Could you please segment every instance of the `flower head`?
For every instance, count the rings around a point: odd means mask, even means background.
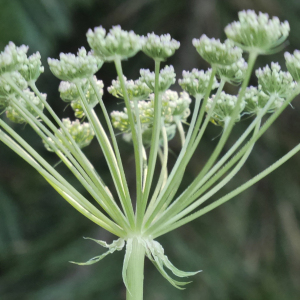
[[[40,74],[44,72],[44,68],[41,63],[41,56],[39,52],[35,52],[37,53],[33,54],[27,58],[26,59],[19,70],[20,73],[24,78],[27,82],[35,82],[38,78],[40,75]]]
[[[135,55],[139,51],[141,50],[143,42],[140,36],[135,34],[133,31],[126,31],[122,30],[120,26],[113,26],[110,30],[106,36],[106,31],[101,25],[100,27],[96,27],[93,32],[90,28],[87,33],[87,39],[90,46],[94,51],[97,56],[106,61],[112,61],[116,59],[116,58],[125,59],[129,58]]]
[[[159,86],[158,88],[160,92],[163,92],[167,90],[171,85],[175,83],[176,79],[176,74],[175,74],[173,66],[166,66],[160,71],[159,76]],[[155,73],[150,71],[149,69],[142,69],[140,70],[140,74],[141,76],[140,81],[143,82],[153,91],[155,90]]]
[[[209,98],[206,106],[206,110],[208,113],[215,103],[212,114],[211,115],[211,122],[215,124],[216,125],[224,126],[230,119],[235,108],[237,103],[237,97],[232,95],[226,94],[225,92],[221,92],[221,93],[218,99],[215,99],[216,95],[213,95],[212,98]],[[245,106],[245,102],[243,100],[240,105],[239,112],[235,120],[235,123],[239,121],[241,117],[240,113],[242,112]],[[217,100],[216,102],[214,101]]]
[[[258,82],[263,92],[269,95],[275,95],[281,98],[287,98],[294,90],[297,84],[293,80],[293,78],[289,72],[281,71],[281,66],[277,63],[273,63],[272,61],[271,65],[271,69],[268,65],[262,69],[260,68],[256,71],[256,75],[258,79]]]
[[[19,124],[26,123],[26,121],[20,113],[13,104],[11,104],[7,107],[6,114],[7,118],[11,120],[12,122],[19,123]],[[39,98],[35,96],[35,94],[28,89],[27,89],[23,91],[24,94],[32,104],[34,104],[39,110],[43,110],[44,106],[40,99]],[[33,109],[29,103],[22,98],[20,97],[15,98],[17,99],[18,103],[34,117],[37,118],[39,117],[38,113]],[[46,100],[46,94],[42,94],[42,98],[43,96]]]
[[[61,81],[59,87],[60,96],[63,101],[68,102],[74,101],[79,99],[80,97],[77,87],[74,83],[66,81]],[[81,88],[85,94],[89,87],[89,83],[87,79],[82,79],[80,82]]]
[[[127,80],[125,76],[124,77],[125,83],[125,87],[129,98],[131,101],[134,100],[143,100],[147,99],[150,93],[152,92],[145,82],[143,82],[139,79],[135,80],[136,81],[131,80]],[[107,89],[109,93],[118,98],[119,98],[123,99],[124,97],[123,92],[119,79],[112,81],[112,85]]]
[[[295,81],[300,82],[300,52],[299,50],[295,50],[293,54],[293,55],[287,52],[284,54],[286,62],[286,66],[288,70],[294,79]]]
[[[163,61],[174,54],[175,51],[180,47],[180,43],[174,39],[171,38],[170,34],[161,35],[161,36],[156,35],[153,33],[148,33],[147,37],[143,37],[144,43],[142,47],[142,51],[147,55],[157,61]]]
[[[116,111],[112,111],[111,113],[111,117],[113,126],[121,131],[128,131],[129,129],[129,120],[128,115],[126,112]]]
[[[11,87],[4,77],[0,77],[0,107],[1,109],[5,108],[9,105],[11,97],[15,97],[17,94],[15,90]],[[16,71],[12,72],[11,72],[10,76],[12,81],[16,84],[19,89],[23,90],[27,88],[27,83],[20,73]]]
[[[182,88],[184,90],[192,96],[196,97],[197,96],[204,96],[209,84],[210,79],[212,71],[213,70],[209,69],[206,71],[194,69],[190,72],[184,70],[182,74],[183,78],[178,80],[179,84]],[[212,90],[218,87],[219,85],[218,81],[217,80],[215,76],[213,79]]]
[[[258,114],[266,105],[270,98],[270,96],[265,93],[261,90],[260,90],[256,87],[251,86],[247,88],[246,87],[245,96],[244,94],[245,107],[245,111],[250,114]],[[272,113],[282,106],[284,100],[283,98],[275,97],[275,98],[271,105],[267,111],[267,113]]]
[[[18,48],[13,42],[9,42],[9,44],[5,47],[4,51],[0,53],[0,75],[9,72],[17,71],[22,65],[25,61],[27,57],[28,46],[22,45]]]
[[[216,39],[212,38],[212,39],[208,38],[204,33],[200,39],[193,39],[193,44],[198,52],[204,60],[206,60],[209,64],[214,65],[220,66],[230,65],[237,62],[242,56],[242,50],[234,45],[233,41],[227,40],[223,43]]]
[[[217,71],[217,75],[222,79],[229,82],[236,84],[242,82],[245,76],[248,65],[242,57],[241,59],[240,59],[236,62],[230,65],[224,66],[218,66]]]
[[[84,47],[83,47],[78,50],[77,57],[73,54],[68,54],[60,53],[60,60],[48,58],[48,63],[53,74],[61,80],[73,82],[75,80],[77,80],[89,78],[97,72],[102,65],[103,62],[98,58],[91,52],[87,53]]]
[[[261,54],[265,54],[277,47],[285,41],[288,36],[290,30],[289,23],[286,21],[281,23],[277,17],[270,19],[268,14],[259,12],[258,16],[253,10],[245,10],[238,13],[239,21],[234,22],[230,24],[225,28],[225,32],[228,38],[235,42],[241,48],[246,51],[255,51]]]

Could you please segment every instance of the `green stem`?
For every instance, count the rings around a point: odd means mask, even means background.
[[[0,130],[0,140],[4,143],[27,162],[33,167],[77,210],[92,221],[114,234],[120,237],[124,237],[126,233],[122,229],[109,219],[97,209],[71,185],[33,149],[33,148],[16,133],[12,129],[8,128],[9,133],[19,144],[14,141],[8,136]]]
[[[137,229],[139,226],[140,219],[142,208],[142,174],[142,156],[143,158],[142,148],[140,148],[140,143],[138,138],[136,129],[135,124],[135,120],[133,115],[131,106],[124,79],[122,67],[121,60],[116,58],[114,62],[115,62],[115,66],[120,83],[123,93],[125,103],[127,110],[129,120],[129,124],[131,129],[133,146],[134,146],[134,151],[136,167],[136,187],[137,191],[136,206],[136,223],[135,225]]]
[[[143,197],[143,205],[142,212],[139,219],[139,225],[141,228],[144,217],[144,213],[146,209],[154,173],[157,157],[159,144],[159,140],[161,128],[161,121],[160,123],[162,107],[161,100],[161,94],[159,90],[159,81],[160,65],[160,61],[155,60],[155,75],[154,98],[154,114],[152,134],[151,141],[151,145],[150,152],[149,156],[148,169]]]
[[[300,151],[300,144],[299,144],[291,150],[276,162],[260,173],[242,185],[226,195],[217,200],[211,204],[183,219],[156,234],[153,238],[155,238],[184,225],[189,222],[205,214],[223,204],[242,192],[247,189],[260,180],[279,167],[294,155]]]
[[[182,124],[180,120],[176,119],[176,121],[175,122],[180,136],[181,142],[181,146],[183,147],[185,143],[185,134]]]
[[[127,270],[127,275],[128,289],[126,295],[126,300],[143,300],[143,295],[144,273],[144,268],[145,250],[144,246],[139,242],[137,238],[133,237],[132,250]]]
[[[63,140],[65,144],[68,149],[77,160],[84,169],[85,171],[93,181],[95,185],[102,189],[106,190],[106,194],[114,201],[114,200],[110,191],[94,168],[93,166],[81,150],[70,134],[69,132],[62,122],[55,113],[51,107],[41,94],[37,88],[34,82],[30,82],[29,85],[34,92],[36,94],[47,110],[54,119],[61,129],[65,135],[65,136],[58,130],[57,130],[55,126],[50,126],[47,118],[42,114],[40,116],[51,129]],[[21,90],[17,90],[20,95]],[[13,87],[16,88],[18,87]]]
[[[112,141],[116,157],[120,172],[123,185],[125,194],[125,200],[128,202],[127,205],[129,207],[131,206],[132,215],[134,213],[133,212],[131,200],[125,175],[125,174],[121,157],[119,149],[115,135],[110,118],[107,111],[103,101],[96,84],[95,80],[92,76],[89,80],[96,94],[98,101],[100,105],[106,121]]]
[[[94,130],[96,137],[103,152],[108,165],[121,202],[124,211],[129,221],[131,227],[133,228],[134,224],[133,214],[132,210],[132,206],[128,206],[128,202],[124,193],[124,188],[115,155],[110,143],[104,130],[102,126],[93,109],[89,105],[80,85],[78,82],[75,82],[78,91],[80,95],[85,113],[89,119]]]

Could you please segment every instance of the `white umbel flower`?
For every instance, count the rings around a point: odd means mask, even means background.
[[[13,42],[9,42],[9,44],[5,47],[4,51],[0,53],[0,75],[11,72],[19,70],[22,65],[25,61],[27,57],[28,46],[22,45],[18,48]]]
[[[221,92],[221,93],[216,103],[212,113],[211,116],[211,122],[216,125],[223,126],[230,120],[237,104],[237,97],[233,95],[226,94],[225,92]],[[245,103],[246,102],[242,101],[239,108],[239,113],[234,121],[234,122],[238,122],[239,121],[241,117],[241,113],[245,107]],[[212,95],[212,97],[208,99],[208,101],[206,107],[206,111],[208,112],[211,108],[214,102],[215,98],[216,95]]]
[[[210,79],[212,71],[213,70],[209,69],[206,71],[194,69],[190,72],[185,70],[182,74],[183,78],[178,80],[178,82],[182,89],[192,96],[195,97],[199,96],[202,97],[204,96],[209,84]],[[215,76],[214,77],[213,79],[212,90],[215,89],[219,86],[219,84]]]
[[[44,68],[41,63],[41,56],[39,52],[37,52],[26,58],[26,59],[19,70],[20,73],[24,78],[27,82],[36,82],[36,81],[40,75],[40,74],[44,72]]]
[[[146,36],[148,37],[143,37],[144,41],[143,48],[142,46],[142,51],[147,55],[157,61],[164,61],[169,57],[173,55],[176,50],[180,47],[180,43],[174,39],[171,38],[170,34],[160,35],[162,36],[155,35],[154,33],[150,33]]]
[[[239,20],[232,23],[226,26],[225,31],[228,38],[235,42],[235,44],[242,48],[243,50],[248,51],[254,51],[259,54],[266,54],[273,50],[285,41],[289,34],[290,28],[289,23],[286,21],[281,23],[277,16],[270,19],[268,14],[259,12],[258,16],[253,10],[245,10],[238,13]]]
[[[288,70],[296,82],[297,81],[299,84],[300,80],[300,52],[299,50],[295,50],[293,54],[293,55],[287,52],[284,54],[286,62],[286,66]]]
[[[292,75],[288,72],[281,71],[281,66],[277,63],[271,62],[271,69],[268,65],[262,69],[260,68],[256,71],[256,75],[258,79],[258,83],[262,90],[264,92],[269,95],[273,95],[277,96],[281,98],[287,98],[294,90],[297,84],[293,79]]]
[[[103,62],[91,52],[87,53],[86,49],[83,47],[78,50],[77,56],[71,53],[67,54],[61,53],[59,60],[50,58],[48,58],[48,63],[53,74],[61,80],[68,81],[72,82],[76,80],[89,78],[97,72],[101,66],[102,66]]]
[[[90,46],[94,51],[97,56],[106,61],[112,61],[117,58],[122,59],[126,59],[134,56],[137,52],[141,50],[143,42],[142,38],[138,35],[131,31],[126,31],[122,30],[120,26],[113,26],[110,30],[106,36],[106,30],[101,26],[94,28],[94,31],[89,29],[87,33],[87,40]]]
[[[161,93],[162,92],[166,91],[171,85],[175,83],[176,79],[176,75],[174,71],[174,67],[172,66],[166,66],[160,71],[159,76],[159,84],[158,89]],[[155,90],[155,73],[150,71],[149,69],[141,69],[140,72],[141,77],[140,80],[145,83],[146,83],[149,88],[153,91]]]
[[[235,47],[233,41],[227,40],[223,43],[220,42],[220,40],[213,38],[208,38],[204,33],[200,39],[193,39],[193,44],[197,51],[201,56],[205,60],[212,65],[219,66],[230,65],[237,62],[242,56],[242,49]]]
[[[143,100],[147,99],[149,95],[152,91],[151,90],[146,84],[147,83],[143,82],[139,79],[135,80],[136,81],[131,80],[127,80],[127,79],[124,75],[125,85],[126,90],[128,96],[131,101],[136,100]],[[121,87],[121,85],[119,79],[112,81],[112,85],[109,87],[107,89],[109,93],[118,98],[124,99],[123,91]]]

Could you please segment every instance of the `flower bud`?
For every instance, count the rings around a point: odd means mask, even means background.
[[[127,80],[125,76],[124,75],[125,85],[126,90],[128,96],[131,101],[136,100],[138,101],[147,99],[151,91],[147,85],[139,79],[135,80],[136,81],[131,80]],[[121,85],[119,79],[112,81],[112,85],[107,89],[109,93],[118,98],[124,99],[123,91],[121,87]]]
[[[242,49],[235,47],[233,41],[227,40],[222,44],[219,40],[213,39],[215,38],[209,39],[204,33],[200,39],[193,39],[193,44],[198,52],[204,60],[206,60],[209,64],[213,65],[222,66],[230,65],[237,62],[242,56]]]
[[[26,54],[28,50],[28,46],[22,45],[20,47],[16,47],[16,46],[13,42],[9,42],[9,44],[5,47],[4,51],[0,53],[0,75],[5,74],[3,73],[11,72],[19,70],[22,65],[25,61],[27,57]]]
[[[221,92],[221,93],[215,104],[213,111],[211,115],[211,122],[216,125],[223,126],[229,121],[232,116],[232,114],[236,106],[237,102],[237,97],[232,95],[226,94],[225,92]],[[211,108],[212,107],[215,100],[215,95],[213,95],[212,98],[209,98],[206,107],[206,111],[208,112]],[[240,114],[243,110],[245,106],[245,102],[243,100],[240,105],[239,112],[239,113],[234,121],[237,122],[240,120],[241,116]]]
[[[251,86],[247,88],[246,87],[245,96],[244,94],[245,108],[245,112],[249,113],[250,114],[258,114],[266,105],[270,98],[271,97],[258,88]],[[266,113],[272,113],[282,106],[284,100],[283,98],[275,97],[274,100],[269,108]]]
[[[286,62],[286,66],[288,70],[294,79],[295,81],[300,82],[300,52],[299,50],[295,50],[292,56],[289,52],[285,52],[285,54],[284,54]]]
[[[97,72],[102,65],[103,62],[98,58],[94,56],[92,52],[87,53],[84,47],[83,47],[78,50],[77,57],[73,54],[68,54],[60,53],[60,60],[48,58],[48,63],[53,74],[61,80],[73,82],[75,80],[84,79],[89,78]]]
[[[139,51],[141,50],[143,42],[139,35],[137,35],[132,31],[126,31],[122,30],[120,26],[114,26],[110,29],[109,33],[105,36],[106,32],[104,28],[100,26],[101,27],[96,27],[93,32],[90,28],[87,33],[87,40],[91,48],[94,50],[95,54],[105,61],[112,61],[116,59],[116,58],[125,59],[129,58],[135,55]]]
[[[204,72],[203,70],[200,71],[194,68],[191,72],[187,71],[183,71],[182,76],[183,74],[183,78],[178,80],[179,84],[182,88],[184,90],[192,96],[194,97],[199,96],[203,97],[204,96],[209,84],[210,79],[212,70],[210,69]],[[218,81],[217,80],[215,76],[213,79],[212,90],[218,87],[219,85]]]
[[[235,84],[237,84],[243,81],[245,76],[248,65],[242,57],[241,59],[237,61],[237,62],[227,66],[218,66],[217,71],[217,75],[222,79],[228,82]]]
[[[37,53],[33,54],[27,58],[26,59],[19,70],[20,73],[24,78],[27,82],[36,82],[36,81],[40,75],[40,74],[44,72],[44,68],[41,64],[41,57],[39,52],[35,52]]]
[[[268,65],[262,69],[260,68],[256,71],[256,75],[258,79],[258,83],[261,87],[262,91],[269,95],[275,95],[281,98],[287,98],[294,90],[297,84],[297,83],[293,81],[293,78],[289,72],[281,71],[281,66],[277,63],[271,62],[271,69]]]
[[[285,41],[289,34],[290,29],[288,21],[281,23],[277,17],[270,19],[268,14],[259,12],[258,16],[253,10],[245,10],[238,13],[239,20],[238,22],[234,22],[226,26],[225,30],[226,36],[237,44],[241,48],[246,51],[254,51],[260,54],[266,54],[272,50],[277,47]]]
[[[169,57],[173,55],[175,51],[176,50],[180,47],[180,43],[177,41],[171,38],[170,34],[160,35],[162,36],[155,35],[154,33],[150,33],[146,36],[148,37],[143,37],[144,43],[142,49],[143,52],[150,57],[157,61],[164,61]]]
[[[175,83],[176,79],[176,74],[175,74],[173,66],[166,66],[160,71],[159,76],[159,84],[158,88],[159,92],[163,92],[167,90],[171,85]],[[146,84],[154,93],[155,87],[155,73],[150,71],[149,69],[142,69],[140,70],[140,74],[141,76],[140,81],[146,83]]]
[[[19,123],[19,124],[26,123],[26,121],[21,115],[15,108],[14,105],[11,105],[7,107],[6,114],[7,118],[11,120],[12,122]],[[23,91],[24,94],[32,104],[34,104],[39,110],[43,110],[44,106],[43,104],[38,97],[34,96],[36,95],[28,89],[27,89]],[[37,118],[39,117],[38,113],[31,107],[32,106],[26,102],[23,98],[19,97],[17,97],[18,102],[33,116],[31,117]],[[42,94],[42,98],[43,96],[46,100],[46,94]]]

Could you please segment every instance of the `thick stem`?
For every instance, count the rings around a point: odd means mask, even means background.
[[[144,246],[139,242],[137,238],[133,238],[132,248],[132,252],[130,258],[127,271],[127,275],[128,289],[126,295],[126,300],[143,300],[143,294],[144,272],[144,268],[145,250]]]

